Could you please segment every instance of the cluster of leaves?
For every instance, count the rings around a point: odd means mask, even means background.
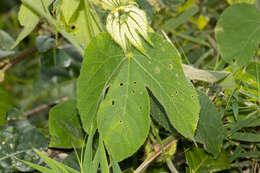
[[[16,171],[29,172],[35,169],[42,172],[106,172],[144,172],[213,172],[224,171],[235,172],[243,170],[257,172],[260,168],[258,163],[260,159],[260,137],[259,133],[260,119],[260,67],[258,46],[260,41],[259,25],[260,13],[257,2],[244,0],[221,2],[214,0],[209,1],[183,0],[162,1],[158,0],[119,1],[57,0],[23,0],[18,15],[14,12],[0,17],[3,22],[0,34],[0,172],[11,172]],[[40,152],[46,150],[49,146],[69,156],[61,159],[63,163],[57,161]],[[14,35],[20,31],[17,27],[15,32],[13,26],[17,26],[17,18],[23,27],[15,42],[7,31]],[[42,162],[40,158],[46,163],[48,167]],[[109,33],[100,33],[105,30]]]

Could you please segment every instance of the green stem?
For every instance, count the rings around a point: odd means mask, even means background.
[[[172,173],[178,173],[178,172],[173,163],[172,164],[172,160],[169,158],[167,158],[166,161],[167,165],[171,172]]]

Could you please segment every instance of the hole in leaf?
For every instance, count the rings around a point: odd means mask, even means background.
[[[121,120],[119,120],[119,123],[122,124],[124,122]]]
[[[178,91],[175,92],[177,96],[178,92]]]
[[[76,26],[74,25],[72,26],[71,27],[72,30],[76,29]]]
[[[137,82],[135,81],[132,83],[137,84]]]
[[[143,109],[141,105],[139,108],[141,111]]]
[[[120,83],[120,86],[123,86],[124,84],[125,83]]]
[[[135,94],[135,90],[131,90],[131,93],[134,94]]]
[[[111,103],[113,106],[115,103],[115,101],[113,99]]]

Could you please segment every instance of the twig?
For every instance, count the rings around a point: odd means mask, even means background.
[[[19,55],[19,56],[15,58],[10,60],[12,65],[14,65],[22,61],[27,58],[31,57],[31,55],[35,53],[37,51],[36,47],[32,47],[34,48],[31,48],[27,50],[26,50]]]
[[[63,97],[63,98],[53,103],[48,104],[44,104],[37,107],[31,110],[24,112],[24,116],[27,117],[39,112],[49,109],[58,103],[61,102],[68,100],[68,99],[67,97]]]
[[[162,149],[161,149],[148,159],[141,164],[134,172],[135,173],[139,173],[144,169],[155,159],[162,153]],[[167,144],[163,147],[163,150],[166,150],[172,145],[178,141],[179,140],[175,139],[173,140]]]

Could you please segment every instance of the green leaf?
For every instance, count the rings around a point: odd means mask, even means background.
[[[2,30],[0,30],[0,49],[5,50],[9,50],[14,43],[14,39],[6,32]]]
[[[72,59],[63,49],[56,49],[54,48],[50,50],[42,54],[41,53],[40,60],[41,70],[48,70],[53,67],[55,66],[62,67],[69,67],[71,65]]]
[[[260,63],[256,62],[253,62],[249,64],[246,69],[246,73],[256,81],[260,84]]]
[[[117,45],[113,43],[108,34],[102,33],[95,38],[89,45],[86,51],[81,70],[77,85],[78,85],[77,90],[77,103],[78,107],[84,130],[88,133],[90,129],[92,122],[96,123],[96,116],[100,102],[104,95],[109,82],[120,66],[120,63],[122,59],[123,53]]]
[[[234,140],[249,142],[260,142],[260,136],[259,134],[251,133],[235,132],[230,138]]]
[[[169,120],[165,111],[156,98],[152,95],[150,95],[150,113],[152,118],[156,121],[163,127],[170,132],[174,134],[178,133],[176,131],[171,124]]]
[[[99,144],[100,150],[99,155],[100,153],[99,159],[100,157],[100,162],[101,172],[104,173],[109,173],[109,168],[107,160],[106,152],[103,144],[103,140],[101,135],[100,134],[99,140]]]
[[[230,4],[241,3],[245,3],[254,4],[255,2],[255,0],[228,0],[226,1]]]
[[[230,74],[229,72],[221,71],[215,71],[203,70],[195,68],[189,65],[183,64],[182,65],[183,69],[186,77],[191,80],[197,80],[207,82],[214,83],[219,81],[223,79],[229,75]]]
[[[71,18],[77,9],[80,3],[80,0],[62,0],[60,8],[62,12],[65,19],[66,23],[69,23]]]
[[[36,149],[34,149],[34,153],[35,152],[42,158],[44,162],[46,162],[49,167],[53,169],[53,173],[55,170],[55,173],[57,172],[58,173],[58,172],[61,173],[80,173],[72,168],[68,167],[68,166],[61,163],[55,160],[50,158]]]
[[[0,94],[1,98],[5,98],[4,99],[0,99],[0,125],[3,125],[5,121],[6,117],[6,113],[8,110],[9,109],[13,106],[14,106],[14,100],[12,96],[3,88],[0,85]]]
[[[185,22],[191,17],[196,14],[199,10],[198,6],[193,5],[193,6],[190,7],[185,11],[181,14],[175,18],[170,18],[172,19],[167,20],[163,26],[163,28],[169,31],[175,30],[176,27],[177,29],[177,27]]]
[[[145,50],[150,58],[152,59],[150,60],[145,56],[137,52],[134,52],[133,60],[136,62],[136,67],[142,77],[143,77],[145,84],[151,91],[156,98],[164,108],[171,123],[179,133],[188,138],[192,139],[196,129],[199,116],[199,112],[200,108],[198,99],[197,94],[192,85],[186,78],[183,72],[181,64],[181,60],[179,54],[175,48],[168,42],[160,37],[156,34],[151,34],[150,37],[155,46],[152,47],[147,44],[148,43],[144,44]]]
[[[69,34],[75,38],[77,42],[79,42],[81,46],[85,49],[89,43],[91,39],[101,32],[101,25],[99,19],[99,17],[89,1],[90,0],[78,0],[80,2],[77,9],[73,15],[70,19],[69,23],[65,23],[66,29]],[[71,3],[71,0],[68,0],[68,3]],[[68,11],[75,10],[73,8]],[[69,16],[67,13],[69,12],[64,13]],[[74,1],[78,1],[76,0],[74,0]]]
[[[47,168],[33,163],[26,161],[25,161],[18,159],[20,161],[37,170],[43,173],[54,173],[53,170]]]
[[[4,57],[10,56],[16,53],[14,52],[16,51],[11,51],[9,50],[14,43],[14,41],[12,37],[6,32],[2,30],[0,30],[0,59]]]
[[[18,15],[18,19],[21,25],[25,27],[23,28],[22,32],[19,35],[12,47],[12,49],[16,47],[20,42],[32,32],[37,25],[40,19],[39,15],[26,6],[27,5],[22,4],[19,11]],[[28,20],[29,19],[31,20]]]
[[[156,43],[154,47],[143,41],[144,48],[151,60],[135,49],[133,48],[125,56],[121,49],[109,38],[107,34],[100,34],[97,38],[92,41],[87,49],[78,83],[78,106],[85,130],[88,132],[92,122],[95,122],[96,112],[99,108],[98,117],[98,128],[105,142],[106,147],[110,154],[112,154],[116,161],[121,160],[133,154],[143,143],[147,134],[149,123],[148,119],[149,111],[149,100],[145,87],[148,87],[164,108],[171,123],[181,134],[188,138],[192,139],[197,126],[200,106],[198,101],[197,94],[192,85],[186,78],[182,70],[179,55],[176,49],[156,34],[151,34],[152,42]],[[110,86],[105,97],[104,94],[108,86]],[[100,107],[98,106],[104,97],[105,98]]]
[[[260,40],[260,25],[258,21],[260,20],[260,13],[258,9],[253,5],[244,3],[240,4],[236,4],[231,6],[224,11],[219,20],[215,29],[216,37],[220,52],[224,60],[229,63],[233,63],[234,60],[238,65],[242,66],[247,64],[254,56],[258,47]]]
[[[1,150],[0,155],[0,173],[2,169],[3,170],[9,172],[19,171],[24,172],[32,171],[32,168],[27,166],[16,159],[17,158],[31,162],[37,164],[41,163],[39,157],[32,151],[32,147],[40,149],[47,148],[48,146],[48,142],[47,140],[40,130],[31,125],[28,121],[22,120],[24,121],[14,121],[7,126],[0,126],[0,146]],[[15,158],[11,156],[17,157]]]
[[[204,93],[200,92],[198,92],[199,96],[200,106],[201,106],[199,123],[198,124],[198,128],[196,132],[195,137],[196,140],[204,145],[205,150],[214,155],[215,159],[218,156],[221,151],[222,146],[224,137],[224,128],[222,122],[220,113],[218,112],[216,108],[211,102],[209,98]]]
[[[128,58],[128,60],[125,60],[118,72],[118,74],[110,86],[107,94],[103,102],[101,103],[98,114],[98,129],[104,140],[105,145],[110,154],[113,156],[116,161],[120,161],[130,156],[137,151],[144,142],[148,134],[150,125],[150,121],[149,117],[150,109],[149,96],[145,87],[143,81],[135,67],[137,67],[132,58]]]
[[[211,173],[220,171],[231,168],[230,167],[229,160],[225,152],[222,152],[218,158],[216,159],[215,159],[210,155],[205,152],[202,148],[193,148],[193,149],[186,152],[185,153],[186,160],[189,167],[189,172],[192,173],[200,173],[207,172]]]
[[[231,131],[230,129],[229,134],[232,134],[237,131],[245,127],[255,127],[260,126],[260,112],[253,112],[253,113],[248,115],[248,118],[247,118],[243,120],[235,121],[234,123],[230,124],[230,125]]]
[[[84,142],[84,136],[81,125],[80,120],[78,116],[78,112],[76,106],[76,101],[74,100],[68,100],[57,105],[50,110],[49,117],[49,129],[51,137],[51,140],[49,145],[50,147],[61,148],[70,148],[77,147],[75,148],[82,147],[82,146]]]
[[[36,40],[36,46],[37,50],[41,53],[43,53],[54,47],[55,43],[55,39],[52,38],[46,35],[41,35],[37,37]]]

